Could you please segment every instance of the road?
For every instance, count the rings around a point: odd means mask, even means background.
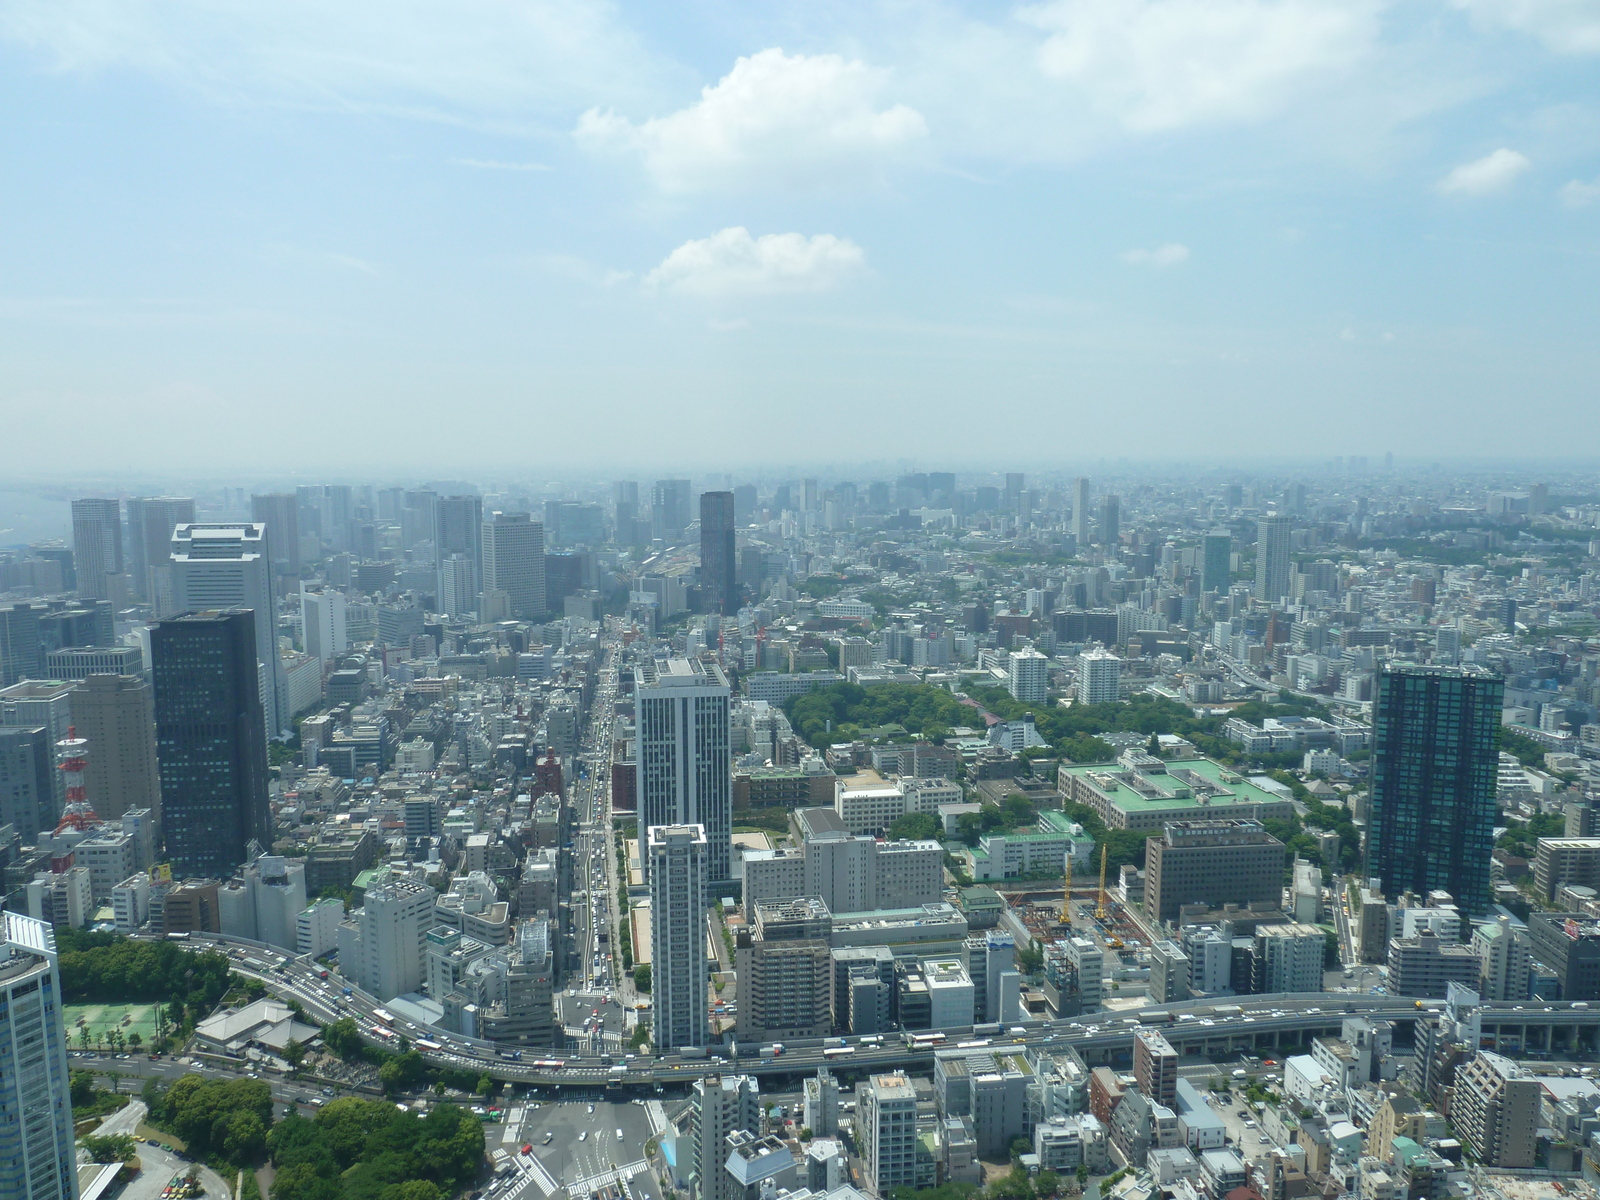
[[[498,1147],[491,1139],[490,1154],[506,1181],[490,1193],[497,1200],[545,1200],[564,1188],[570,1197],[581,1198],[607,1185],[617,1184],[631,1200],[660,1200],[660,1189],[645,1159],[644,1145],[666,1129],[666,1116],[659,1102],[531,1104],[511,1110],[503,1126],[487,1126],[486,1133],[501,1132]]]
[[[217,1067],[202,1060],[168,1057],[153,1061],[146,1056],[130,1056],[125,1059],[110,1055],[73,1051],[68,1053],[71,1070],[87,1070],[116,1084],[112,1076],[132,1077],[139,1080],[154,1077],[170,1083],[185,1074],[198,1074],[207,1079],[229,1079],[243,1077],[259,1077],[268,1084],[281,1118],[293,1105],[306,1114],[331,1096],[354,1095],[364,1099],[373,1099],[373,1094],[309,1081],[293,1080],[270,1074],[252,1074],[249,1064],[241,1062],[237,1068]]]

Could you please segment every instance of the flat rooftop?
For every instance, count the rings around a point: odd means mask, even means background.
[[[1168,811],[1203,818],[1207,810],[1236,805],[1285,805],[1285,800],[1255,785],[1229,767],[1207,758],[1175,760],[1160,772],[1131,771],[1116,763],[1062,765],[1057,773],[1060,781],[1086,776],[1116,807],[1132,812]]]

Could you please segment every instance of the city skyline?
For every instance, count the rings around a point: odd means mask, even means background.
[[[629,460],[700,453],[701,427],[741,404],[783,414],[791,444],[836,442],[837,429],[910,417],[957,431],[966,453],[1000,457],[1016,440],[1006,409],[1034,417],[1029,441],[1040,456],[1120,443],[1137,426],[1144,454],[1259,454],[1340,426],[1382,428],[1397,454],[1539,453],[1546,425],[1569,427],[1564,453],[1600,452],[1585,412],[1596,371],[1590,277],[1600,185],[1592,135],[1597,19],[1558,3],[1441,2],[1420,13],[1353,0],[1153,0],[1113,7],[1063,0],[1002,10],[965,6],[708,9],[674,19],[640,5],[482,4],[468,14],[418,0],[396,21],[357,4],[335,20],[302,5],[205,13],[184,2],[101,21],[85,3],[13,4],[0,22],[0,55],[15,129],[0,162],[28,184],[7,209],[14,253],[0,307],[15,433],[42,439],[58,406],[119,435],[77,448],[78,466],[307,463],[469,462]],[[486,446],[425,433],[458,411],[499,432]],[[719,430],[732,455],[765,452],[765,422]],[[1503,419],[1531,401],[1546,422]]]

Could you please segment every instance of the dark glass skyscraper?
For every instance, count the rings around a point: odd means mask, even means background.
[[[1438,888],[1450,893],[1464,913],[1485,912],[1490,901],[1490,866],[1497,807],[1497,736],[1504,686],[1501,676],[1478,666],[1448,667],[1397,664],[1380,670],[1375,693],[1372,761],[1373,783],[1369,820],[1366,874],[1381,880],[1382,893],[1391,898],[1408,891],[1421,897]]]
[[[253,838],[270,847],[271,828],[267,783],[267,759],[253,610],[187,612],[160,622],[150,631],[158,760],[166,851],[176,877],[227,879],[246,859],[246,847]]]
[[[730,616],[737,614],[739,603],[736,558],[735,497],[732,491],[702,492],[700,499],[701,584],[704,610]]]

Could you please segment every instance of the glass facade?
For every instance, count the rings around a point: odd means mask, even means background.
[[[1428,667],[1400,663],[1379,672],[1375,697],[1371,797],[1366,874],[1380,880],[1383,893],[1391,898],[1408,891],[1420,897],[1435,889],[1450,892],[1463,912],[1482,914],[1490,901],[1490,864],[1496,815],[1497,739],[1504,685],[1502,677],[1481,667]]]

